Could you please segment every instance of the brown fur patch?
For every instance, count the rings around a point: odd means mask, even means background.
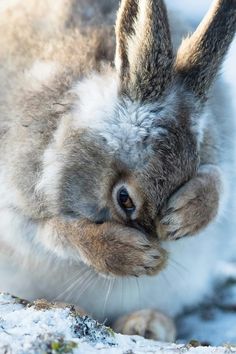
[[[109,222],[99,225],[97,225],[86,220],[76,221],[63,221],[59,219],[51,219],[50,224],[58,235],[58,238],[66,240],[74,252],[80,252],[83,261],[88,265],[92,267],[98,272],[106,275],[125,276],[139,276],[144,274],[153,275],[157,273],[164,267],[166,260],[166,255],[165,251],[161,249],[155,239],[149,240],[140,232],[134,229],[123,226],[119,224]]]

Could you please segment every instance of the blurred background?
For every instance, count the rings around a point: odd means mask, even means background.
[[[171,9],[185,15],[191,22],[192,24],[196,26],[204,15],[212,2],[212,0],[180,0],[182,1],[174,0],[166,0],[166,3],[170,9]],[[225,78],[229,83],[231,87],[232,91],[234,107],[236,112],[236,39],[235,39],[228,54],[227,58],[223,67],[222,72]]]

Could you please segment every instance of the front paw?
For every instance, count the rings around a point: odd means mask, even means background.
[[[202,168],[196,177],[192,179],[184,185],[172,196],[170,198],[164,208],[163,208],[157,221],[157,231],[159,239],[170,240],[176,239],[187,236],[194,235],[206,227],[214,218],[217,214],[219,206],[219,197],[221,189],[220,175],[218,169],[214,167],[209,167],[207,168]]]
[[[110,224],[110,229],[108,232],[107,237],[104,238],[104,233],[100,242],[102,245],[99,255],[99,262],[94,262],[93,265],[98,272],[106,275],[125,276],[130,276],[153,275],[158,273],[165,266],[166,260],[166,252],[161,248],[155,239],[151,240],[147,239],[142,233],[134,229]]]
[[[131,276],[150,275],[157,274],[166,265],[167,252],[160,247],[160,244],[156,238],[147,238],[145,234],[133,228],[129,227],[113,222],[106,222],[102,224],[95,224],[86,219],[78,221],[62,220],[58,218],[54,218],[47,223],[50,232],[55,234],[56,240],[61,239],[64,243],[64,248],[75,261],[81,261],[93,269],[98,273],[108,276]]]

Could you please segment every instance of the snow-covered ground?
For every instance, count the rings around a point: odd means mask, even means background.
[[[194,309],[177,319],[177,325],[179,332],[179,338],[176,344],[161,343],[143,339],[137,336],[127,336],[116,334],[110,329],[85,316],[81,317],[73,306],[61,306],[48,303],[44,300],[38,300],[34,304],[6,294],[0,294],[0,354],[46,354],[67,353],[82,354],[86,353],[117,354],[139,354],[143,353],[162,354],[181,354],[186,353],[201,354],[211,354],[236,353],[236,263],[222,263],[221,268],[221,276],[224,281],[217,290],[214,296],[206,300],[201,306]]]
[[[217,348],[201,347],[197,341],[192,341],[186,344],[176,344],[160,343],[144,339],[137,336],[125,336],[115,333],[110,329],[85,316],[83,317],[78,316],[72,307],[56,308],[48,306],[46,302],[39,302],[35,304],[26,303],[18,298],[13,298],[9,295],[4,294],[0,294],[0,354],[46,354],[67,353],[82,354],[86,353],[115,354],[139,354],[144,353],[161,354],[174,354],[189,353],[196,354],[213,353],[217,354],[236,353],[235,346],[227,344]]]

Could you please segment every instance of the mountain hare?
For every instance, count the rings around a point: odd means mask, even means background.
[[[215,79],[235,33],[236,25],[236,0],[216,0],[195,32],[184,40],[176,51],[186,27],[170,17],[170,32],[166,8],[162,0],[121,0],[114,34],[112,9],[116,8],[117,1],[69,1],[61,0],[56,3],[50,0],[32,2],[18,2],[4,10],[0,19],[0,207],[0,289],[28,299],[42,298],[76,303],[99,320],[116,321],[115,328],[124,333],[136,333],[162,340],[173,340],[175,329],[167,316],[174,316],[186,307],[197,303],[210,291],[217,261],[222,255],[225,242],[225,224],[211,222],[221,215],[228,203],[227,192],[230,186],[234,129],[226,89],[222,82]]]

